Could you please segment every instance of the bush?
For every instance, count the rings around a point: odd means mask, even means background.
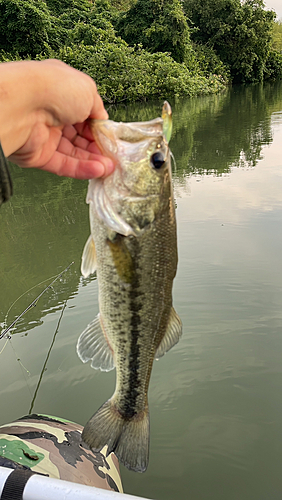
[[[22,57],[30,56],[34,57],[43,50],[48,39],[48,31],[51,26],[51,21],[49,12],[44,1],[40,0],[33,2],[26,0],[0,0],[0,49],[8,53],[16,53]]]
[[[230,72],[228,66],[224,65],[214,50],[210,47],[206,45],[195,44],[194,47],[197,59],[199,62],[199,66],[204,75],[208,76],[212,74],[220,75],[227,84],[230,79]]]
[[[267,79],[272,80],[282,79],[282,53],[272,50],[269,54],[268,58],[265,65],[264,72],[264,77],[267,81]]]
[[[198,66],[193,48],[189,40],[184,43],[182,35],[186,33],[187,23],[183,33],[175,31],[171,42],[175,41],[175,53],[181,54],[181,43],[185,44],[186,64],[177,62],[166,52],[148,52],[139,45],[131,47],[117,35],[111,21],[118,13],[107,0],[96,0],[94,4],[84,0],[46,0],[46,3],[41,0],[0,0],[0,21],[3,33],[0,37],[0,60],[4,61],[22,58],[33,58],[40,60],[52,57],[57,58],[90,75],[95,79],[100,93],[104,100],[111,103],[124,101],[145,100],[159,97],[164,98],[171,96],[190,96],[221,91],[224,87],[224,79],[220,76],[209,74],[208,64],[199,75],[195,70]],[[173,0],[172,6],[179,6],[179,0]],[[168,22],[166,26],[162,25],[164,32],[168,33]],[[214,74],[215,63],[209,67]],[[6,23],[10,30],[7,37]],[[183,11],[180,17],[183,22]],[[167,9],[170,4],[166,1]]]
[[[126,101],[145,100],[156,98],[166,98],[170,96],[191,96],[221,91],[224,87],[224,83],[221,78],[215,75],[209,78],[202,76],[191,75],[185,64],[178,64],[167,54],[159,53],[151,54],[140,48],[134,49],[128,46],[125,42],[120,40],[120,44],[112,43],[105,43],[94,47],[82,44],[78,46],[74,44],[70,46],[61,48],[57,53],[53,51],[46,52],[40,59],[48,57],[56,57],[76,68],[87,73],[95,79],[100,94],[105,101],[110,103]]]
[[[233,81],[237,83],[251,83],[262,81],[264,77],[264,69],[271,46],[271,36],[275,15],[274,11],[266,11],[262,0],[222,0],[184,0],[184,7],[186,14],[191,20],[197,29],[193,31],[192,38],[196,43],[207,45],[213,49],[225,65],[229,67]]]
[[[116,27],[119,35],[131,45],[138,44],[142,44],[144,48],[151,52],[169,52],[174,60],[180,63],[186,61],[191,69],[196,63],[190,39],[190,32],[184,12],[180,0],[138,0],[124,15],[119,18]]]
[[[282,21],[276,21],[274,24],[273,28],[272,37],[272,48],[277,51],[281,53],[282,53]]]
[[[76,10],[82,11],[86,11],[90,10],[90,4],[89,0],[46,0],[46,3],[50,11],[56,16],[58,16],[66,12]]]

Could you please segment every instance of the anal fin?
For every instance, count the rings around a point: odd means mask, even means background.
[[[167,352],[176,344],[177,344],[182,334],[182,323],[178,315],[172,306],[169,318],[166,332],[157,349],[155,355],[155,359],[159,359],[161,357]]]
[[[99,369],[102,371],[110,371],[115,368],[113,354],[105,336],[100,320],[100,314],[98,314],[96,318],[89,324],[79,337],[76,348],[77,353],[82,362],[85,363],[91,360],[91,367],[95,369]]]

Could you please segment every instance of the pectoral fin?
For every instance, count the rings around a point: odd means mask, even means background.
[[[99,369],[102,371],[111,371],[115,366],[113,355],[112,351],[108,343],[101,324],[99,313],[96,318],[91,322],[81,334],[78,340],[76,348],[79,357],[83,363],[85,363],[91,360],[91,367],[95,369]]]
[[[178,315],[172,306],[168,323],[167,330],[155,353],[155,359],[159,359],[161,357],[167,352],[176,344],[177,344],[182,334],[182,323]]]
[[[96,260],[96,253],[94,241],[91,235],[90,235],[84,247],[82,258],[81,268],[81,272],[84,277],[88,277],[89,275],[94,273],[96,270],[97,265]]]

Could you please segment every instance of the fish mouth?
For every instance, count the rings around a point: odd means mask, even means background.
[[[115,122],[111,120],[89,120],[90,129],[94,137],[99,140],[98,135],[100,133],[112,140],[114,139],[132,143],[137,143],[148,138],[153,137],[163,136],[163,118],[157,118],[152,120],[144,122],[130,122],[126,123],[120,122]]]
[[[132,143],[138,143],[149,138],[155,138],[163,136],[163,122],[162,118],[157,118],[150,121],[145,122],[141,122],[123,123],[121,122],[117,124],[116,133],[116,139],[127,142]]]
[[[116,161],[116,156],[119,149],[118,143],[128,144],[132,148],[132,154],[139,149],[141,143],[155,139],[157,141],[164,140],[163,127],[163,118],[157,118],[147,122],[136,122],[128,123],[116,122],[109,120],[90,120],[89,125],[94,139],[100,150],[104,155],[109,157]]]

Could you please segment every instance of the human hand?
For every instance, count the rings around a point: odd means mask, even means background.
[[[112,160],[102,155],[94,141],[88,123],[88,118],[99,119],[107,119],[108,116],[98,92],[94,81],[88,76],[56,60],[26,61],[0,64],[0,109],[2,116],[7,117],[0,125],[0,134],[3,150],[10,160],[23,167],[36,167],[61,175],[82,179],[86,179],[108,175],[113,171],[114,166]]]

